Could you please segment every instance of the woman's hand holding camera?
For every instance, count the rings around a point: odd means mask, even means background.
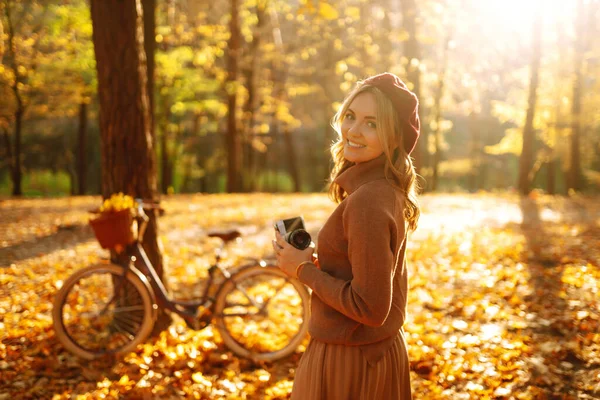
[[[310,243],[312,244],[304,250],[300,250],[288,243],[286,241],[282,235],[276,230],[276,239],[272,242],[274,250],[276,254],[279,268],[291,277],[297,279],[296,270],[299,265],[304,262],[313,262],[314,243]]]

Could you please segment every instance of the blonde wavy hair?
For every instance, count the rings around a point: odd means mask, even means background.
[[[419,189],[416,172],[410,155],[406,153],[403,144],[403,134],[398,115],[391,102],[384,93],[377,88],[361,82],[348,94],[330,123],[338,135],[338,139],[330,148],[334,163],[330,176],[328,192],[331,199],[339,204],[348,195],[342,187],[335,183],[335,179],[343,172],[356,163],[344,159],[344,145],[341,130],[341,125],[349,107],[358,94],[367,92],[374,94],[376,102],[376,132],[382,145],[386,160],[384,169],[386,178],[397,190],[404,194],[404,215],[410,230],[414,231],[417,227],[420,211],[417,196]]]

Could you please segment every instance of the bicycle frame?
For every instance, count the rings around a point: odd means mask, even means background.
[[[212,305],[213,300],[208,298],[209,290],[212,286],[214,271],[219,268],[226,278],[230,277],[229,272],[215,264],[209,270],[209,281],[200,300],[196,301],[183,301],[170,298],[164,285],[161,279],[142,246],[141,242],[135,242],[128,247],[126,252],[127,258],[122,265],[125,269],[131,268],[131,262],[133,262],[136,268],[143,274],[149,274],[148,281],[154,293],[159,307],[166,309],[179,315],[186,320],[192,321],[198,317],[197,312],[198,308],[202,306],[207,308]]]
[[[148,280],[159,307],[163,308],[175,313],[183,318],[189,325],[199,318],[198,311],[201,306],[207,309],[212,309],[215,299],[207,297],[213,285],[215,271],[219,270],[226,280],[230,280],[233,275],[224,268],[219,265],[220,258],[220,251],[217,251],[215,263],[209,269],[209,279],[200,300],[196,301],[187,301],[177,300],[170,298],[164,285],[161,279],[145,251],[139,239],[144,235],[147,224],[149,220],[142,207],[138,207],[138,240],[127,247],[121,265],[126,271],[131,268],[132,261],[137,270],[143,275],[149,274]],[[268,304],[268,302],[263,305],[256,304],[253,298],[242,290],[248,299],[262,312]]]

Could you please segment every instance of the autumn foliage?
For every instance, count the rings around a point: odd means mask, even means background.
[[[412,385],[415,399],[591,399],[600,397],[600,204],[597,198],[538,196],[534,194],[528,197],[509,195],[427,195],[422,198],[422,217],[418,231],[410,237],[407,252],[410,275],[409,317],[405,326],[411,362]],[[296,366],[304,347],[288,358],[276,363],[259,365],[231,355],[212,326],[195,333],[176,317],[169,329],[119,359],[105,359],[92,362],[80,360],[65,351],[55,338],[50,315],[52,298],[60,284],[72,272],[108,256],[97,243],[88,224],[88,210],[98,206],[99,197],[33,200],[5,200],[0,203],[0,399],[65,399],[69,398],[154,399],[186,398],[207,399],[289,399]],[[197,195],[169,197],[162,201],[166,211],[160,222],[170,288],[178,298],[191,298],[200,291],[219,240],[206,237],[208,229],[236,227],[242,230],[245,238],[229,247],[224,262],[230,266],[243,261],[245,256],[271,257],[272,220],[302,212],[313,238],[334,206],[324,195],[251,195]]]

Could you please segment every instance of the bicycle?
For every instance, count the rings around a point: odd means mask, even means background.
[[[213,323],[219,332],[225,345],[237,355],[256,361],[273,361],[287,356],[295,350],[307,335],[309,311],[309,292],[302,283],[289,277],[275,265],[262,260],[253,260],[231,272],[220,265],[222,248],[242,235],[236,230],[209,233],[208,237],[219,237],[223,243],[215,252],[215,261],[208,270],[208,283],[197,301],[183,301],[170,298],[164,285],[140,243],[149,219],[144,211],[154,207],[137,199],[137,237],[134,242],[124,247],[120,263],[103,263],[90,266],[77,271],[67,278],[55,297],[53,304],[53,325],[58,339],[67,350],[84,359],[95,359],[106,355],[126,353],[133,350],[149,336],[154,326],[159,309],[165,309],[183,318],[189,328],[199,330]],[[216,270],[223,276],[222,282],[217,283],[215,279]]]

